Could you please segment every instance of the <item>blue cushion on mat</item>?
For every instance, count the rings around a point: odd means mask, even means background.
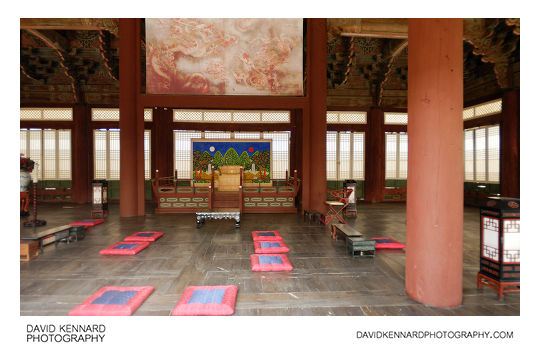
[[[139,291],[124,291],[110,290],[105,292],[99,297],[94,300],[91,304],[115,305],[124,305]]]
[[[378,243],[395,243],[395,241],[388,239],[376,238],[372,238]]]
[[[145,237],[150,237],[154,235],[154,233],[139,233],[137,234],[136,235],[136,236]]]
[[[139,244],[129,244],[125,243],[127,244],[120,244],[112,248],[115,249],[132,249],[138,245]]]
[[[283,259],[282,261],[281,257],[275,256],[259,256],[259,263],[262,264],[283,264]]]
[[[279,247],[280,247],[280,243],[270,242],[261,242],[261,248]]]
[[[206,290],[195,290],[192,295],[187,304],[194,303],[205,304],[214,303],[221,304],[225,293],[225,289],[218,289]]]
[[[257,234],[259,235],[257,236],[275,236],[275,233],[271,232],[262,232]]]

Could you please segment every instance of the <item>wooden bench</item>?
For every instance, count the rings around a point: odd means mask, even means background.
[[[331,236],[333,239],[337,239],[339,237],[343,237],[344,240],[348,237],[360,237],[364,236],[349,225],[345,224],[333,224],[332,227],[331,232]]]
[[[375,257],[375,241],[370,239],[365,238],[362,234],[350,226],[346,224],[334,224],[332,226],[331,235],[334,240],[341,237],[345,240],[347,251],[353,256],[359,255],[360,256],[368,256]]]
[[[21,231],[21,235],[20,238],[21,242],[37,241],[38,243],[39,252],[43,253],[43,246],[53,242],[56,242],[64,239],[69,238],[69,233],[72,226],[68,225],[63,225],[56,227],[49,228],[42,230],[36,231],[33,229],[25,231]]]

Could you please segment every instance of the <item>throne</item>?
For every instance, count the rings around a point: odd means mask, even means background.
[[[241,184],[241,181],[243,169],[242,166],[230,165],[220,166],[217,181],[218,179],[217,191],[238,191]]]

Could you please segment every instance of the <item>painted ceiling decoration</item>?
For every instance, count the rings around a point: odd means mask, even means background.
[[[119,97],[119,53],[118,49],[119,19],[68,19],[24,19],[20,19],[20,61],[21,103],[77,103],[118,105]],[[407,59],[407,19],[370,19],[327,19],[327,106],[344,106],[361,108],[380,107],[407,107]],[[464,82],[465,102],[498,93],[504,89],[519,87],[519,54],[520,18],[502,19],[464,19]],[[141,90],[145,92],[147,43],[144,28],[144,20],[141,20],[141,67],[142,75]]]

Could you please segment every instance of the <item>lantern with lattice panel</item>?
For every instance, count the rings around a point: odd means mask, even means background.
[[[519,199],[511,198],[489,197],[480,211],[481,226],[480,247],[480,270],[477,276],[477,287],[480,288],[485,285],[497,291],[499,300],[503,298],[505,292],[520,292],[520,203]]]

